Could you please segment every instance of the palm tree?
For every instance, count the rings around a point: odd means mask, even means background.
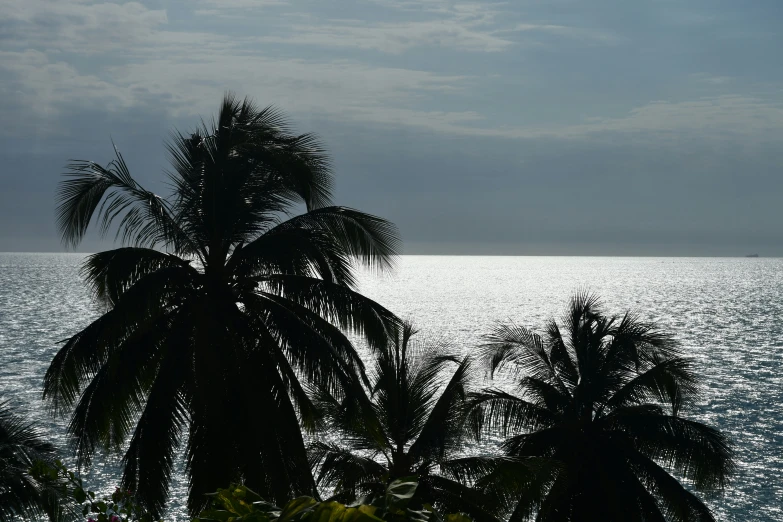
[[[551,521],[713,521],[714,517],[704,503],[677,480],[685,479],[698,491],[724,487],[735,466],[728,438],[716,429],[681,416],[681,410],[697,398],[696,377],[688,360],[683,358],[673,337],[629,312],[621,316],[607,316],[594,296],[581,292],[574,297],[560,325],[551,319],[542,338],[522,327],[511,324],[498,326],[486,339],[485,351],[492,374],[499,373],[515,382],[516,394],[500,388],[487,389],[472,396],[472,427],[477,436],[489,429],[501,429],[505,459],[480,484],[495,491],[507,501],[511,522],[526,520]]]
[[[65,342],[45,375],[44,395],[60,413],[72,411],[68,430],[80,464],[87,464],[98,448],[125,449],[123,482],[155,516],[163,510],[178,445],[186,439],[186,468],[189,478],[189,510],[196,513],[206,500],[204,495],[237,479],[279,504],[294,494],[316,494],[300,426],[312,430],[316,413],[304,389],[304,382],[334,390],[358,386],[366,378],[361,360],[343,330],[361,333],[373,348],[384,343],[398,322],[391,312],[356,292],[354,268],[358,262],[381,270],[389,266],[399,243],[395,227],[385,220],[348,208],[329,205],[332,176],[327,158],[312,135],[293,135],[279,112],[227,94],[216,119],[187,136],[176,132],[168,145],[172,168],[168,175],[173,194],[165,199],[141,187],[132,177],[120,152],[106,168],[90,161],[73,161],[59,191],[58,223],[65,243],[76,246],[96,214],[103,234],[112,229],[125,246],[87,257],[82,272],[98,301],[107,306],[104,314]],[[306,211],[286,220],[299,207]]]
[[[59,520],[69,513],[67,503],[57,491],[48,484],[38,480],[31,472],[31,468],[37,463],[52,463],[56,457],[54,445],[44,440],[39,430],[19,416],[14,414],[6,400],[0,404],[0,522],[18,520],[18,517],[37,518],[47,515],[51,521]]]
[[[413,500],[420,505],[429,503],[448,511],[465,512],[478,522],[496,522],[491,499],[487,496],[466,484],[482,464],[482,458],[461,457],[464,428],[464,403],[470,371],[469,357],[459,359],[444,352],[444,347],[415,342],[412,338],[416,332],[407,321],[383,350],[377,353],[368,396],[362,393],[336,398],[327,392],[316,391],[317,403],[325,414],[326,425],[333,441],[319,440],[311,445],[311,463],[317,471],[318,486],[335,488],[335,498],[347,503],[363,495],[369,501],[383,494],[392,480],[415,476],[419,484]],[[457,365],[447,380],[447,365]]]

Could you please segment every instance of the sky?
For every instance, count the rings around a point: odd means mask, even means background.
[[[506,2],[411,0],[208,0],[129,2],[0,0],[0,251],[63,251],[54,222],[55,188],[69,158],[109,162],[114,140],[136,177],[147,188],[166,195],[164,141],[174,127],[185,132],[215,113],[226,90],[284,109],[299,132],[316,132],[332,155],[336,178],[335,202],[382,216],[399,225],[406,254],[602,255],[783,256],[783,3],[778,0],[590,0],[521,0]],[[79,250],[90,251],[111,245],[92,232]]]

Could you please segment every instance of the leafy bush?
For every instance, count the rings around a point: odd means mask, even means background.
[[[409,503],[415,492],[418,484],[414,476],[393,481],[386,490],[385,495],[369,504],[365,504],[361,501],[355,504],[347,505],[334,501],[318,501],[314,498],[305,496],[294,499],[281,508],[263,500],[257,493],[242,485],[232,485],[209,495],[211,499],[209,507],[193,520],[193,522],[437,522],[471,522],[470,518],[462,514],[441,514],[428,505],[418,511],[407,508]]]
[[[99,497],[96,493],[85,488],[80,477],[65,467],[61,461],[57,460],[51,463],[40,461],[36,462],[30,471],[31,475],[42,484],[46,484],[51,491],[56,491],[62,502],[71,506],[76,505],[75,513],[80,505],[82,516],[86,518],[86,522],[156,522],[154,518],[136,502],[131,491],[124,491],[118,488],[111,495]]]

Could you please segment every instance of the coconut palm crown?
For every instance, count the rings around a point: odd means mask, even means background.
[[[47,517],[53,521],[64,520],[72,514],[67,504],[51,485],[38,480],[30,470],[37,463],[52,463],[56,457],[55,447],[43,437],[42,433],[31,423],[12,411],[8,401],[0,401],[0,522],[15,521],[21,518],[32,520],[41,520]]]
[[[605,315],[597,298],[581,292],[574,297],[561,323],[549,320],[543,338],[513,323],[500,325],[486,337],[485,353],[492,374],[504,376],[513,387],[489,388],[472,396],[472,425],[476,437],[489,430],[499,430],[505,439],[502,446],[506,456],[491,474],[480,481],[482,486],[505,498],[511,521],[715,521],[710,509],[677,479],[684,479],[694,490],[711,490],[724,487],[735,466],[728,437],[715,429],[682,416],[682,409],[697,399],[697,382],[690,363],[683,357],[672,337],[630,312],[620,316]]]
[[[311,463],[317,471],[317,481],[320,486],[333,488],[337,499],[347,502],[362,496],[368,499],[383,495],[386,488],[393,480],[415,475],[418,485],[414,500],[419,505],[432,504],[447,511],[468,513],[477,522],[494,522],[496,504],[485,494],[469,487],[469,480],[482,465],[481,457],[463,457],[464,407],[470,375],[470,359],[448,355],[444,344],[418,342],[413,338],[416,332],[411,324],[406,322],[384,349],[376,354],[368,395],[348,395],[338,399],[327,393],[317,393],[318,404],[325,413],[330,439],[317,441],[311,445]]]
[[[224,99],[216,119],[186,135],[174,133],[169,143],[171,195],[165,199],[143,188],[131,175],[121,153],[105,167],[89,161],[71,162],[59,192],[58,222],[65,244],[77,245],[93,220],[104,233],[114,230],[123,247],[87,256],[82,273],[105,313],[65,342],[46,372],[44,394],[57,412],[70,413],[69,435],[81,464],[87,464],[98,448],[123,449],[123,486],[135,492],[140,502],[156,516],[164,508],[178,446],[185,441],[191,514],[206,502],[204,494],[238,480],[279,504],[298,494],[317,495],[300,427],[314,429],[316,415],[304,387],[307,383],[333,390],[353,388],[366,378],[362,362],[343,331],[361,333],[372,347],[383,345],[398,321],[387,309],[355,292],[354,268],[358,262],[381,270],[389,266],[399,246],[395,227],[383,219],[348,208],[331,205],[332,175],[327,157],[312,134],[293,135],[281,114],[272,108],[258,109],[249,99],[239,100],[229,93]]]

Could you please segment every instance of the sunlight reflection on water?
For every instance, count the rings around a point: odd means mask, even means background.
[[[690,412],[693,417],[728,431],[736,441],[740,470],[729,490],[708,499],[719,520],[767,521],[783,519],[779,498],[783,498],[783,373],[780,368],[783,345],[783,259],[495,257],[406,256],[399,259],[395,273],[379,277],[362,273],[362,291],[402,316],[413,319],[425,336],[448,339],[463,353],[471,353],[481,335],[497,320],[511,319],[538,330],[549,316],[559,316],[575,289],[586,288],[599,294],[611,313],[631,308],[642,312],[642,317],[672,328],[688,354],[694,358],[705,385],[705,399]],[[31,416],[64,447],[64,420],[51,418],[40,399],[42,376],[60,341],[84,327],[96,313],[78,276],[80,254],[0,254],[0,394]],[[87,475],[87,483],[97,489],[112,490],[119,478],[114,457],[100,458]],[[187,483],[179,473],[172,490],[175,506],[183,506]],[[182,512],[177,510],[169,520],[185,520]]]

